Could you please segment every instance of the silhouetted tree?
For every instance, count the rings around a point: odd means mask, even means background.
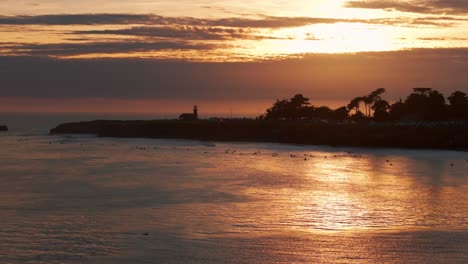
[[[333,110],[326,106],[316,107],[309,104],[309,99],[300,94],[296,94],[290,99],[277,100],[260,118],[278,120],[282,119],[287,120],[308,119],[306,120],[321,119],[344,120],[349,119],[360,121],[369,120],[373,116],[374,120],[379,121],[391,120],[395,121],[400,120],[429,121],[448,120],[452,119],[459,120],[468,120],[468,97],[466,93],[459,91],[453,93],[447,98],[451,105],[447,105],[443,94],[431,88],[413,88],[413,92],[403,102],[401,99],[397,102],[391,105],[386,100],[382,99],[382,94],[386,92],[386,88],[379,88],[364,96],[357,97],[351,100],[347,106]],[[365,114],[360,111],[361,103],[364,103],[366,109]],[[349,111],[354,111],[354,114],[350,116]]]
[[[276,101],[271,108],[267,109],[265,114],[260,117],[263,119],[267,119],[274,120],[285,119],[287,115],[288,109],[288,101],[285,99],[281,100],[276,100]]]
[[[386,89],[384,88],[379,88],[373,91],[368,95],[374,102],[378,100],[382,100],[381,95],[386,92]]]
[[[372,110],[377,101],[378,102],[382,103],[383,99],[381,97],[382,94],[386,92],[386,89],[384,88],[379,88],[371,92],[368,96],[370,100],[372,105],[370,106]],[[369,117],[371,111],[369,109]]]
[[[322,119],[328,119],[332,118],[333,110],[326,106],[320,106],[322,107],[317,107],[315,110],[315,114],[317,118]]]
[[[379,99],[375,101],[372,106],[372,110],[374,110],[374,120],[379,121],[383,121],[388,120],[389,116],[388,110],[390,106],[388,102],[387,101],[382,99]]]
[[[362,113],[360,110],[360,103],[365,99],[362,97],[357,97],[353,99],[352,99],[348,105],[347,104],[347,109],[348,107],[349,111],[353,110],[356,112],[353,114],[358,115],[359,113],[363,114]]]
[[[378,88],[367,95],[354,98],[347,106],[350,111],[353,110],[355,111],[355,116],[356,114],[359,119],[362,119],[362,115],[357,113],[360,112],[360,104],[364,102],[365,111],[365,115],[369,118],[371,117],[372,113],[373,106],[377,101],[382,100],[381,95],[386,92],[386,88]]]
[[[435,90],[434,90],[429,93],[429,99],[428,103],[429,107],[429,114],[430,115],[426,116],[426,120],[433,121],[442,120],[446,119],[447,113],[447,106],[446,101],[443,95],[439,92]]]
[[[408,96],[405,102],[406,118],[411,120],[428,121],[432,121],[441,120],[445,114],[446,107],[445,100],[443,95],[437,91],[430,88],[413,88],[414,92]]]
[[[358,112],[351,116],[350,118],[355,121],[363,121],[367,120],[367,116],[363,113],[360,111],[358,111]]]
[[[305,106],[307,107],[303,107],[302,110],[303,118],[308,119],[306,120],[311,120],[316,118],[316,114],[315,112],[316,108],[313,106]]]
[[[406,111],[405,105],[402,101],[401,98],[399,101],[393,104],[389,107],[389,119],[394,121],[398,120],[402,120],[405,115]]]
[[[365,115],[368,117],[370,117],[371,112],[370,108],[371,106],[373,101],[371,97],[367,96],[364,96],[362,101],[364,103],[365,111]]]
[[[459,120],[468,120],[468,98],[466,93],[460,91],[456,91],[448,97],[448,102],[449,100],[450,104],[448,111],[451,118]]]
[[[310,105],[309,100],[309,98],[305,98],[302,94],[297,94],[291,98],[289,102],[288,109],[290,112],[290,119],[299,119],[303,117],[303,110],[306,106]]]
[[[334,110],[332,114],[332,118],[336,120],[345,120],[349,118],[349,111],[347,107],[343,106],[343,107],[338,108]]]
[[[304,109],[310,104],[308,98],[306,98],[301,94],[297,94],[289,100],[285,99],[281,100],[277,100],[271,108],[267,109],[265,114],[259,118],[265,119],[280,120],[278,119],[294,120],[302,118],[304,115]]]
[[[363,101],[365,105],[366,109],[366,113],[367,117],[371,117],[373,107],[376,102],[382,100],[381,95],[386,92],[386,89],[384,88],[378,88],[370,93],[369,95],[363,97]]]

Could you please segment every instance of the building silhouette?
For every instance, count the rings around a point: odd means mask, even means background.
[[[179,120],[186,120],[184,121],[193,120],[198,120],[198,109],[197,105],[194,105],[193,109],[193,113],[184,113],[179,116]]]

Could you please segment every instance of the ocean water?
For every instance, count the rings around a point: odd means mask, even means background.
[[[256,143],[232,143],[147,139],[115,139],[76,135],[49,136],[44,125],[62,120],[43,117],[46,122],[33,126],[29,118],[9,118],[17,122],[14,130],[0,135],[0,263],[468,263],[468,152],[421,150],[342,148]]]

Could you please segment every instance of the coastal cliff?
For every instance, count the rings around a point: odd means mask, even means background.
[[[423,148],[468,150],[468,127],[466,123],[458,124],[368,124],[348,124],[288,121],[242,120],[230,120],[214,121],[210,120],[188,121],[166,120],[142,121],[121,121],[100,120],[96,121],[62,124],[51,130],[50,134],[94,134],[101,137],[141,138],[166,138],[225,141],[265,142],[298,144],[367,147]]]

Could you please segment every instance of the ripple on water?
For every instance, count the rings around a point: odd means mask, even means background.
[[[306,263],[443,263],[447,258],[453,263],[466,263],[468,259],[467,233],[468,227],[468,187],[466,153],[461,152],[310,147],[269,144],[218,143],[205,145],[195,141],[110,139],[83,137],[64,138],[60,137],[28,136],[26,140],[17,141],[25,136],[2,136],[0,140],[0,182],[0,263],[142,263],[156,261],[162,263]]]

